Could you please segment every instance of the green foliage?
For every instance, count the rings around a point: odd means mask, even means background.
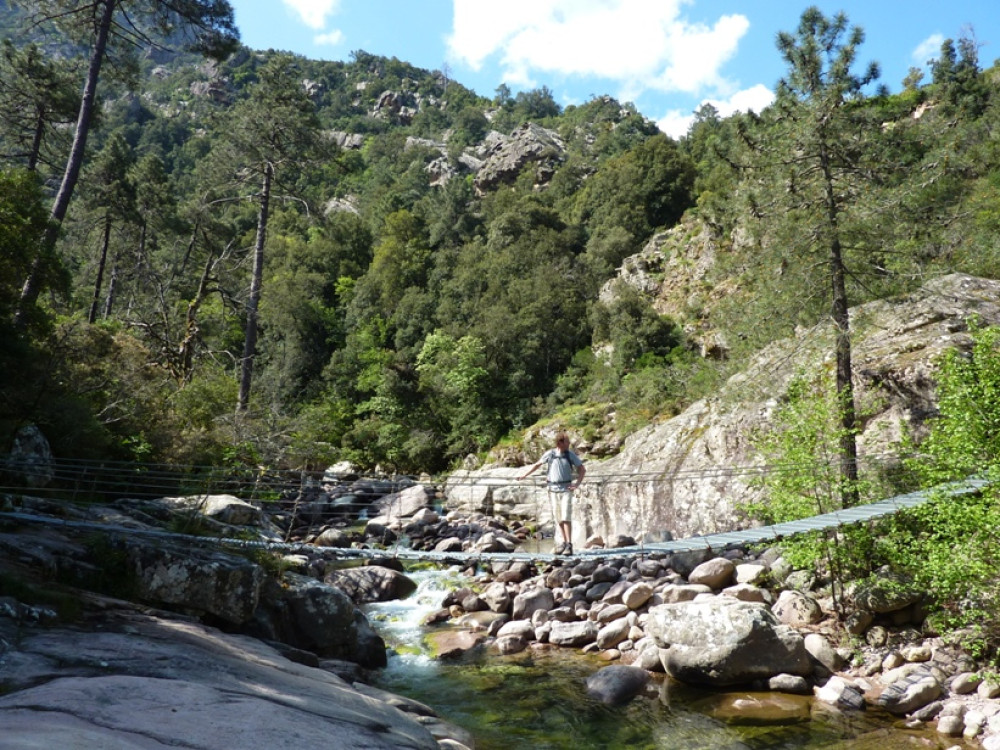
[[[764,524],[774,524],[832,512],[843,508],[844,497],[856,497],[864,504],[892,493],[875,466],[860,465],[858,480],[847,480],[840,468],[840,449],[843,427],[840,402],[828,376],[809,378],[801,375],[790,383],[786,393],[774,412],[771,430],[756,436],[756,446],[766,462],[767,468],[759,483],[765,494],[760,500],[746,505],[745,510],[752,519]],[[832,581],[839,606],[841,592],[849,581],[870,575],[878,565],[878,559],[873,553],[877,538],[868,527],[844,527],[834,531],[803,534],[782,541],[782,551],[793,566],[815,570]]]
[[[778,49],[790,68],[775,105],[754,117],[722,117],[708,105],[700,110],[687,137],[675,144],[629,104],[604,95],[561,109],[546,86],[515,94],[502,85],[490,101],[441,73],[359,50],[347,61],[320,61],[241,48],[214,68],[185,53],[168,62],[128,58],[137,91],[104,74],[82,169],[89,188],[72,202],[55,248],[42,244],[48,201],[31,178],[6,172],[0,182],[0,304],[8,321],[34,260],[42,274],[41,293],[23,337],[0,324],[3,434],[28,421],[39,422],[63,455],[111,455],[202,463],[248,460],[313,466],[343,458],[411,470],[439,470],[538,420],[585,413],[588,432],[612,404],[618,433],[672,414],[732,373],[758,348],[828,314],[830,227],[817,207],[833,188],[848,297],[854,303],[905,291],[927,275],[956,270],[995,277],[1000,264],[996,243],[1000,113],[995,74],[979,70],[975,45],[961,39],[944,50],[930,83],[911,78],[906,92],[890,97],[863,85],[872,69],[851,73],[860,38],[839,15],[829,19],[811,8]],[[63,44],[59,60],[23,36],[5,46],[0,64],[0,143],[11,164],[27,164],[25,129],[33,111],[45,111],[48,126],[36,169],[45,179],[64,170],[67,128],[79,101],[81,61]],[[598,292],[629,256],[685,213],[707,228],[671,267],[671,319],[656,314],[650,293],[620,290],[610,306],[598,302]],[[566,146],[540,183],[535,163],[503,190],[478,191],[469,157],[481,158],[487,132],[509,133],[527,121],[553,129]],[[234,416],[235,382],[250,325],[247,301],[265,163],[277,168],[263,250],[253,395],[246,413]],[[230,41],[225,8],[187,2],[184,18],[166,18],[167,4],[124,1],[119,10],[151,9],[135,22],[164,44]],[[64,39],[91,38],[94,25],[79,23],[84,3],[46,0],[44,10],[61,9]],[[728,360],[699,358],[684,330],[718,333]],[[393,91],[417,110],[412,120],[373,110],[381,92]],[[90,305],[106,321],[87,334],[60,323],[49,339],[45,320],[80,321]],[[822,148],[830,148],[832,180],[820,181]],[[163,23],[182,36],[155,37]],[[431,184],[445,163],[454,175]],[[348,146],[329,149],[331,131]],[[127,52],[118,38],[111,55]]]
[[[1000,609],[996,594],[997,562],[1000,557],[1000,491],[991,487],[980,493],[952,497],[941,491],[927,503],[875,524],[842,528],[832,535],[815,533],[784,540],[781,547],[793,565],[820,570],[843,588],[846,582],[893,577],[925,593],[935,628],[964,630],[968,646],[982,655],[993,654],[1000,645]],[[905,472],[918,476],[924,488],[977,475],[1000,481],[1000,349],[1000,329],[971,326],[972,346],[968,352],[951,350],[942,357],[937,377],[939,414],[928,422],[929,433],[905,465]],[[824,395],[830,392],[799,378],[775,414],[776,430],[760,438],[761,451],[770,464],[762,483],[766,497],[746,509],[752,517],[764,523],[777,523],[837,509],[842,477],[835,469],[837,435],[836,400]],[[861,498],[875,498],[892,493],[883,479],[868,472],[859,485]]]
[[[1000,493],[993,487],[978,495],[957,497],[940,496],[920,507],[906,512],[880,541],[884,555],[896,570],[904,571],[912,580],[915,588],[924,592],[933,606],[929,620],[942,631],[963,630],[965,646],[981,657],[995,655],[1000,647],[1000,602],[997,597],[997,562],[1000,558],[1000,539],[995,532],[1000,526]],[[1000,476],[994,460],[988,474],[995,479]]]
[[[757,446],[771,468],[764,481],[768,496],[764,502],[747,506],[748,512],[759,521],[770,524],[826,513],[839,508],[842,489],[838,461],[840,438],[838,403],[827,380],[814,381],[801,376],[790,384],[787,393],[774,413],[774,429],[770,432],[759,436]]]
[[[52,59],[45,55],[40,47],[32,43],[19,49],[9,40],[4,40],[0,49],[0,149],[9,165],[17,165],[44,175],[56,173],[62,166],[68,144],[65,130],[75,120],[80,98],[78,82],[72,69],[72,62],[64,59]]]
[[[970,326],[972,345],[968,353],[953,349],[946,352],[940,362],[937,379],[938,414],[929,421],[930,433],[920,445],[920,458],[911,461],[911,468],[918,473],[924,485],[932,485],[951,480],[960,479],[989,470],[1000,462],[1000,327],[979,328],[973,320]]]
[[[661,134],[644,140],[625,153],[608,159],[586,183],[577,198],[576,216],[580,222],[601,228],[591,236],[599,239],[618,228],[627,240],[614,243],[615,251],[608,252],[608,243],[599,244],[587,253],[601,257],[600,269],[605,277],[629,254],[639,251],[640,243],[656,229],[674,224],[693,203],[694,166],[673,141]]]
[[[6,326],[10,320],[19,299],[23,282],[27,276],[48,223],[40,184],[36,175],[24,169],[5,169],[0,172],[0,286],[0,326]],[[44,260],[43,282],[45,287],[58,291],[65,290],[68,280],[58,258],[47,254]]]

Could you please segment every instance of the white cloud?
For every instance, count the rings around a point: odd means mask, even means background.
[[[709,100],[709,102],[719,110],[720,116],[724,117],[739,111],[753,111],[758,113],[775,101],[775,96],[773,91],[762,84],[758,84],[750,88],[738,92],[724,101]]]
[[[293,11],[306,25],[315,30],[321,30],[325,28],[328,16],[334,15],[339,9],[340,0],[281,0],[285,5]]]
[[[342,42],[344,38],[344,35],[342,31],[338,29],[333,29],[331,30],[314,36],[313,40],[316,45],[325,46],[334,46]]]
[[[774,93],[760,83],[750,88],[737,92],[727,99],[722,100],[714,99],[703,100],[701,104],[710,104],[715,107],[721,117],[726,117],[738,111],[744,112],[749,111],[759,112],[774,101]],[[674,138],[679,138],[686,135],[695,118],[693,112],[684,112],[680,110],[671,110],[658,120],[657,124],[661,131]]]
[[[914,65],[922,68],[927,65],[928,61],[934,59],[938,59],[940,55],[940,51],[945,38],[941,33],[935,33],[924,40],[912,51],[911,56]]]
[[[508,0],[501,12],[495,4],[477,0],[453,0],[453,30],[447,40],[450,58],[477,71],[489,57],[498,56],[507,83],[531,86],[537,73],[571,76],[595,76],[616,81],[626,90],[637,94],[647,90],[695,93],[708,90],[724,95],[734,88],[718,71],[735,53],[739,42],[749,27],[749,21],[742,15],[722,16],[712,26],[688,22],[680,11],[689,0]]]
[[[686,135],[694,119],[694,114],[679,110],[672,110],[655,122],[662,132],[673,138],[678,139]]]

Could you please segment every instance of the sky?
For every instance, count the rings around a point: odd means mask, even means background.
[[[576,105],[605,94],[630,103],[672,137],[684,136],[696,110],[708,101],[725,117],[737,110],[760,110],[772,101],[774,87],[787,69],[774,44],[778,31],[794,32],[808,0],[479,0],[230,0],[244,44],[252,48],[282,50],[321,60],[350,60],[350,53],[357,50],[398,59],[429,70],[440,70],[480,95],[492,97],[502,83],[514,93],[547,86],[560,106]],[[843,10],[850,23],[866,31],[856,70],[860,74],[869,61],[879,62],[882,82],[895,93],[912,67],[921,68],[929,78],[928,61],[938,56],[942,41],[967,36],[978,42],[980,66],[986,69],[1000,56],[1000,2],[995,0],[813,0],[827,17]]]

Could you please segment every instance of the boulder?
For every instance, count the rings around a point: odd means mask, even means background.
[[[510,635],[502,635],[498,634],[495,641],[494,646],[501,655],[508,655],[518,653],[525,650],[528,647],[529,641],[525,636],[516,634]]]
[[[808,682],[802,675],[796,675],[780,674],[771,678],[768,682],[768,689],[772,691],[785,693],[806,695],[812,692]]]
[[[602,649],[609,649],[617,646],[627,639],[629,634],[630,626],[626,619],[622,618],[611,621],[599,629],[596,639],[597,646]]]
[[[577,647],[582,647],[595,642],[599,631],[597,624],[588,620],[568,622],[552,621],[549,633],[549,643],[560,646]]]
[[[370,514],[390,521],[413,516],[418,512],[427,508],[432,499],[434,494],[432,490],[421,484],[417,484],[406,488],[399,492],[388,494],[373,502]]]
[[[927,669],[919,669],[902,673],[899,677],[886,686],[876,701],[877,705],[883,708],[890,713],[898,715],[908,714],[932,702],[942,695],[943,689],[941,682]]]
[[[14,748],[148,748],[181,747],[226,750],[237,747],[265,747],[277,750],[307,747],[438,750],[439,744],[422,722],[382,699],[364,695],[330,672],[289,661],[273,648],[255,639],[232,635],[188,621],[172,621],[118,609],[96,633],[73,628],[47,628],[22,633],[16,650],[5,654],[5,663],[18,665],[4,673],[4,692],[0,699],[0,746]]]
[[[757,585],[761,583],[766,576],[768,570],[765,565],[754,563],[742,563],[736,566],[735,573],[735,578],[736,584],[742,584]]]
[[[638,582],[629,587],[622,595],[622,603],[627,607],[632,610],[638,609],[647,603],[653,594],[653,588],[649,583],[643,582]]]
[[[878,614],[884,614],[904,609],[918,601],[922,594],[913,587],[912,582],[907,581],[889,571],[880,571],[877,577],[853,585],[848,593],[849,598],[858,609]]]
[[[517,636],[527,640],[533,640],[535,637],[535,629],[533,623],[528,620],[510,620],[501,626],[497,632],[495,637],[500,638],[510,636]]]
[[[352,540],[348,533],[340,529],[334,528],[326,528],[317,535],[312,541],[313,545],[340,548],[346,548],[351,546]]]
[[[530,619],[534,612],[538,610],[550,610],[555,606],[553,593],[549,588],[539,587],[523,591],[514,597],[511,615],[515,619]]]
[[[442,660],[455,660],[460,659],[471,652],[478,650],[482,645],[485,639],[485,635],[481,633],[476,633],[466,630],[460,631],[438,631],[430,633],[425,640],[431,648],[435,657]]]
[[[628,702],[643,689],[649,680],[649,673],[645,670],[638,667],[625,665],[613,665],[602,669],[588,677],[586,682],[587,694],[591,697],[603,703],[610,705],[620,705]]]
[[[823,615],[820,605],[814,598],[803,592],[795,590],[786,590],[781,592],[777,601],[772,607],[772,611],[780,622],[795,627],[799,627],[816,623],[822,619]]]
[[[705,585],[714,590],[724,588],[732,583],[735,570],[734,562],[725,558],[717,557],[702,563],[695,568],[688,576],[689,583]]]
[[[864,694],[857,686],[841,677],[834,675],[821,687],[815,687],[814,692],[816,699],[843,709],[860,710],[865,708]]]
[[[377,565],[371,565],[360,567],[328,570],[324,578],[325,582],[342,590],[357,604],[404,599],[416,591],[417,584],[405,575],[397,571]]]
[[[835,672],[841,669],[845,662],[843,656],[836,650],[835,650],[826,637],[818,633],[808,633],[804,638],[804,644],[806,649],[810,654],[814,658],[827,669],[831,672]]]
[[[250,620],[259,602],[264,573],[260,566],[243,557],[209,549],[177,545],[165,542],[151,543],[147,540],[133,537],[124,542],[124,563],[135,596],[142,602],[183,610],[210,614],[234,625],[240,625]]]
[[[664,667],[670,675],[682,682],[709,687],[724,687],[744,684],[761,679],[765,680],[781,673],[807,675],[812,672],[812,666],[801,636],[786,626],[781,625],[766,606],[758,603],[744,602],[728,597],[713,597],[696,601],[656,606],[650,609],[646,629],[659,647],[664,648]]]
[[[365,616],[341,589],[308,577],[287,572],[281,581],[269,579],[262,588],[260,600],[253,622],[245,629],[252,635],[284,643],[313,652],[321,656],[348,660],[370,668],[384,667],[387,662],[385,643],[373,629]]]
[[[724,589],[719,593],[744,601],[748,601],[769,604],[773,604],[773,597],[767,589],[760,588],[749,584],[737,584]]]
[[[23,484],[30,488],[43,487],[49,483],[55,474],[55,464],[49,443],[39,428],[34,425],[27,425],[17,430],[9,453],[0,465],[1,468],[10,474],[17,485]]]
[[[232,495],[219,494],[217,495],[206,495],[174,497],[165,497],[153,502],[163,505],[175,513],[185,513],[194,514],[217,521],[224,524],[236,526],[259,525],[264,515],[260,509]]]
[[[495,581],[488,585],[480,595],[481,598],[493,612],[500,613],[506,612],[510,607],[511,601],[511,597],[506,585]]]

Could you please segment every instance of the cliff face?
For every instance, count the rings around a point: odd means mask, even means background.
[[[833,368],[832,328],[826,324],[799,330],[793,338],[777,341],[761,351],[746,370],[732,377],[716,396],[696,402],[676,417],[631,434],[616,455],[603,461],[592,457],[587,461],[587,479],[577,494],[574,524],[575,541],[582,543],[589,534],[600,534],[607,539],[623,533],[637,538],[669,530],[677,538],[729,530],[749,525],[740,507],[759,497],[760,490],[751,485],[763,460],[754,447],[754,437],[772,424],[774,411],[795,376]],[[920,438],[926,418],[935,410],[935,360],[948,348],[969,348],[968,319],[975,315],[983,325],[1000,325],[1000,281],[951,274],[932,281],[907,297],[865,304],[852,310],[856,398],[868,408],[859,443],[861,458],[894,451],[907,428]],[[544,520],[548,508],[541,486],[514,482],[518,469],[494,468],[455,473],[446,489],[451,503],[467,510],[519,514],[539,512]],[[539,433],[537,443],[552,437]]]
[[[715,397],[699,401],[674,418],[629,435],[620,453],[609,460],[588,462],[588,479],[579,493],[580,533],[640,535],[665,529],[680,537],[727,530],[746,524],[739,507],[760,493],[750,485],[755,473],[747,469],[762,462],[753,447],[753,436],[770,425],[774,409],[794,376],[832,367],[832,329],[827,324],[799,331],[795,337],[775,342],[762,351],[745,371],[733,377]],[[909,425],[919,437],[925,418],[935,410],[934,362],[945,349],[969,347],[968,319],[975,315],[983,325],[1000,325],[1000,282],[961,275],[949,275],[932,281],[908,297],[866,304],[851,311],[854,330],[854,376],[858,400],[876,406],[864,425],[858,448],[862,456],[892,451]]]

